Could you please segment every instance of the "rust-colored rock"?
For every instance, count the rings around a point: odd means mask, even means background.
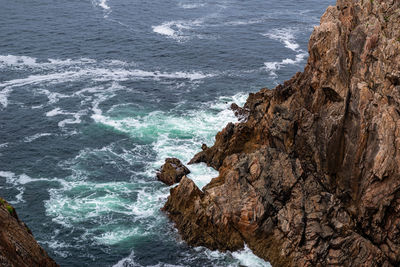
[[[175,158],[168,158],[165,160],[165,164],[161,167],[160,171],[156,174],[158,179],[159,180],[168,185],[172,185],[176,183],[179,183],[183,176],[184,176],[190,173],[190,171],[187,167],[183,165],[179,159]]]
[[[320,26],[315,27],[309,42],[309,58],[303,73],[298,73],[290,80],[272,90],[265,89],[250,95],[244,107],[248,112],[246,120],[235,124],[231,123],[217,134],[214,146],[205,148],[192,159],[191,163],[204,162],[218,170],[219,175],[200,191],[187,177],[173,190],[164,207],[184,238],[192,245],[203,245],[213,249],[234,250],[246,243],[259,256],[271,262],[273,266],[400,266],[400,2],[392,0],[372,1],[338,0],[336,6],[329,7],[322,17]]]
[[[247,119],[248,114],[248,110],[239,106],[235,103],[232,103],[230,107],[231,110],[234,111],[235,116],[241,121]]]
[[[29,267],[33,266],[50,267],[54,267],[58,266],[37,243],[28,227],[24,223],[20,221],[14,208],[8,203],[4,199],[0,198],[0,266],[11,267]]]

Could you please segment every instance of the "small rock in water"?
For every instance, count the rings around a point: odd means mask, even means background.
[[[205,144],[202,144],[201,148],[203,151],[207,149],[209,147]]]
[[[189,169],[185,166],[182,163],[179,159],[175,158],[166,158],[165,163],[161,168],[159,172],[157,172],[157,179],[168,185],[172,185],[176,183],[179,183],[183,176],[184,176],[190,173]]]

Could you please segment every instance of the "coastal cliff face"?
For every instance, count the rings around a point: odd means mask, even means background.
[[[20,221],[14,208],[8,203],[4,199],[0,198],[0,266],[9,267],[29,267],[33,266],[50,267],[54,267],[58,266],[37,243],[28,227],[24,223]]]
[[[191,163],[204,162],[220,171],[219,175],[201,190],[187,177],[183,178],[178,186],[172,189],[164,209],[175,223],[182,237],[191,245],[200,245],[219,250],[234,250],[242,248],[245,242],[259,256],[269,261],[275,266],[320,266],[333,265],[356,266],[400,266],[400,2],[396,0],[338,0],[336,6],[329,7],[322,17],[320,26],[315,27],[309,42],[309,58],[304,72],[298,73],[290,80],[272,90],[264,89],[255,94],[251,94],[241,112],[243,119],[240,123],[229,124],[217,135],[215,145],[195,155]]]

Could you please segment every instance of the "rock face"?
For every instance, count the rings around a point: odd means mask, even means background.
[[[183,165],[179,159],[175,158],[166,158],[165,163],[157,174],[158,181],[159,180],[168,185],[172,185],[181,181],[182,177],[190,173],[189,169],[185,166]]]
[[[400,0],[369,1],[338,0],[336,6],[330,6],[322,17],[320,26],[315,27],[309,42],[309,58],[303,73],[298,73],[290,80],[272,90],[265,89],[250,95],[244,107],[248,111],[247,120],[234,124],[230,123],[217,135],[214,146],[206,148],[194,157],[190,163],[204,162],[218,170],[220,174],[200,191],[187,177],[173,190],[164,207],[184,238],[190,245],[202,245],[213,249],[236,250],[246,243],[259,256],[271,262],[273,266],[400,266]]]
[[[48,267],[54,267],[58,266],[37,243],[28,227],[24,223],[20,221],[14,208],[3,199],[0,197],[0,266],[11,267],[29,267],[33,266]]]

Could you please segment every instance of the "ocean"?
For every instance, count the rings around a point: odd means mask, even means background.
[[[190,0],[141,1],[135,0],[18,0],[14,1],[0,0],[0,195],[14,205],[21,219],[28,225],[43,248],[62,266],[270,266],[267,262],[257,257],[246,247],[243,251],[221,253],[204,248],[187,246],[161,209],[169,194],[169,187],[156,180],[155,173],[167,157],[176,157],[185,163],[205,144],[212,146],[216,133],[228,123],[238,121],[229,107],[233,102],[243,106],[249,93],[265,87],[272,88],[303,69],[308,56],[307,47],[309,36],[328,5],[334,4],[333,0],[316,1],[258,0]],[[191,177],[199,187],[206,185],[218,172],[202,164],[188,165]]]

